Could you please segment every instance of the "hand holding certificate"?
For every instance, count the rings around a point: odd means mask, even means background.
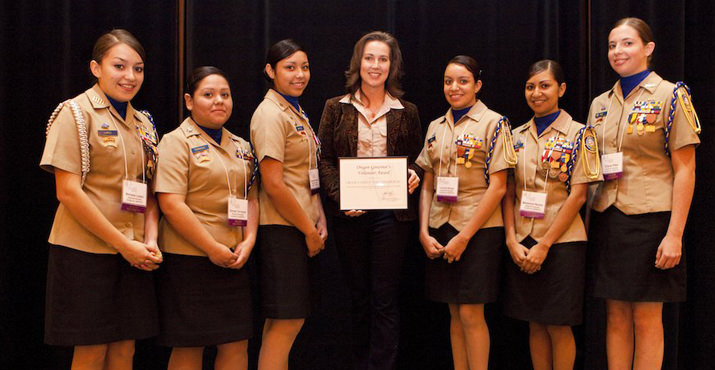
[[[340,210],[363,210],[408,209],[408,181],[407,157],[380,157],[368,158],[361,157],[357,158],[339,158],[340,188]]]

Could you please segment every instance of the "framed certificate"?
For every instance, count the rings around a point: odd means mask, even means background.
[[[375,210],[408,209],[408,188],[407,184],[408,176],[407,157],[340,157],[339,162],[339,201],[341,210]]]

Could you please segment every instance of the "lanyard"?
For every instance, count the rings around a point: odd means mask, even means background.
[[[129,179],[128,168],[126,153],[126,149],[123,137],[119,128],[108,106],[107,110],[112,122],[115,127],[120,138],[123,150],[123,155],[125,174],[125,179]],[[145,170],[144,149],[142,146],[143,144],[141,138],[138,138],[140,143],[140,148],[142,168],[142,182],[146,184],[145,174]],[[138,132],[138,128],[135,123],[135,128]]]
[[[527,174],[526,170],[527,164],[526,158],[527,146],[529,140],[525,140],[523,150],[523,170],[524,190],[528,190],[526,178],[527,178]],[[548,181],[548,177],[552,166],[549,166],[546,171],[544,182],[544,186],[543,191],[545,194],[547,191]],[[536,154],[537,158],[537,162],[538,162],[539,153],[538,152],[538,136],[537,139],[537,150]],[[558,139],[560,134],[558,131],[554,140],[555,144]],[[538,169],[539,163],[537,163],[537,167]]]
[[[621,131],[620,137],[618,137],[618,129],[617,132],[618,143],[617,146],[617,152],[620,152],[621,150],[623,139],[627,125],[624,125]],[[602,141],[603,151],[606,155],[605,136],[606,128],[606,124],[608,120],[608,113],[604,121],[602,131]],[[614,92],[609,100],[609,104],[607,110],[610,114],[610,109],[612,104]],[[635,100],[636,103],[640,98],[644,90],[645,89],[641,89],[638,95]],[[625,108],[626,100],[626,96],[623,99],[623,105]],[[620,117],[616,125],[620,125],[622,121]]]
[[[225,172],[229,195],[233,195],[233,193],[230,182],[230,178],[228,169],[217,150],[215,155],[219,162],[222,166]],[[244,159],[240,159],[243,163],[244,171],[244,199],[247,199],[247,174],[248,170]],[[233,144],[237,151],[240,151],[240,149],[232,139],[229,139]],[[204,140],[209,145],[208,141]],[[243,153],[241,150],[242,155],[243,157]]]

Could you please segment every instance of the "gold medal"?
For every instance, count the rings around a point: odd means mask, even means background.
[[[627,134],[632,134],[633,132],[633,127],[630,123],[627,128]]]
[[[563,173],[563,171],[559,176],[559,180],[562,182],[566,182],[568,180],[568,176],[567,173]]]
[[[656,128],[654,124],[650,124],[646,125],[646,132],[650,133],[654,133],[656,130]]]
[[[456,159],[456,163],[459,164],[463,164],[465,163],[465,159],[463,157],[459,157]]]
[[[467,168],[471,168],[472,164],[470,161],[468,161],[465,163],[465,167]]]
[[[636,126],[637,131],[638,135],[643,135],[644,133],[644,129],[645,129],[643,124],[639,122]]]

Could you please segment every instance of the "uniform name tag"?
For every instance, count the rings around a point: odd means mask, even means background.
[[[437,176],[437,186],[436,191],[437,195],[437,199],[439,202],[452,203],[457,202],[458,198],[458,187],[459,177],[451,177]]]
[[[621,177],[623,172],[623,152],[617,152],[615,153],[603,154],[601,160],[604,179],[607,181],[617,179]]]
[[[520,211],[520,215],[523,217],[540,219],[544,217],[545,213],[545,210],[547,193],[543,192],[537,192],[523,191],[521,195]]]
[[[317,169],[310,169],[309,171],[309,175],[311,194],[315,194],[319,192],[320,188],[319,170]]]
[[[248,219],[248,200],[239,198],[234,196],[230,196],[228,200],[228,222],[229,226],[246,226]]]
[[[144,213],[146,209],[147,199],[147,186],[145,183],[129,180],[123,180],[122,193],[122,202],[121,209],[125,211],[140,213]]]

